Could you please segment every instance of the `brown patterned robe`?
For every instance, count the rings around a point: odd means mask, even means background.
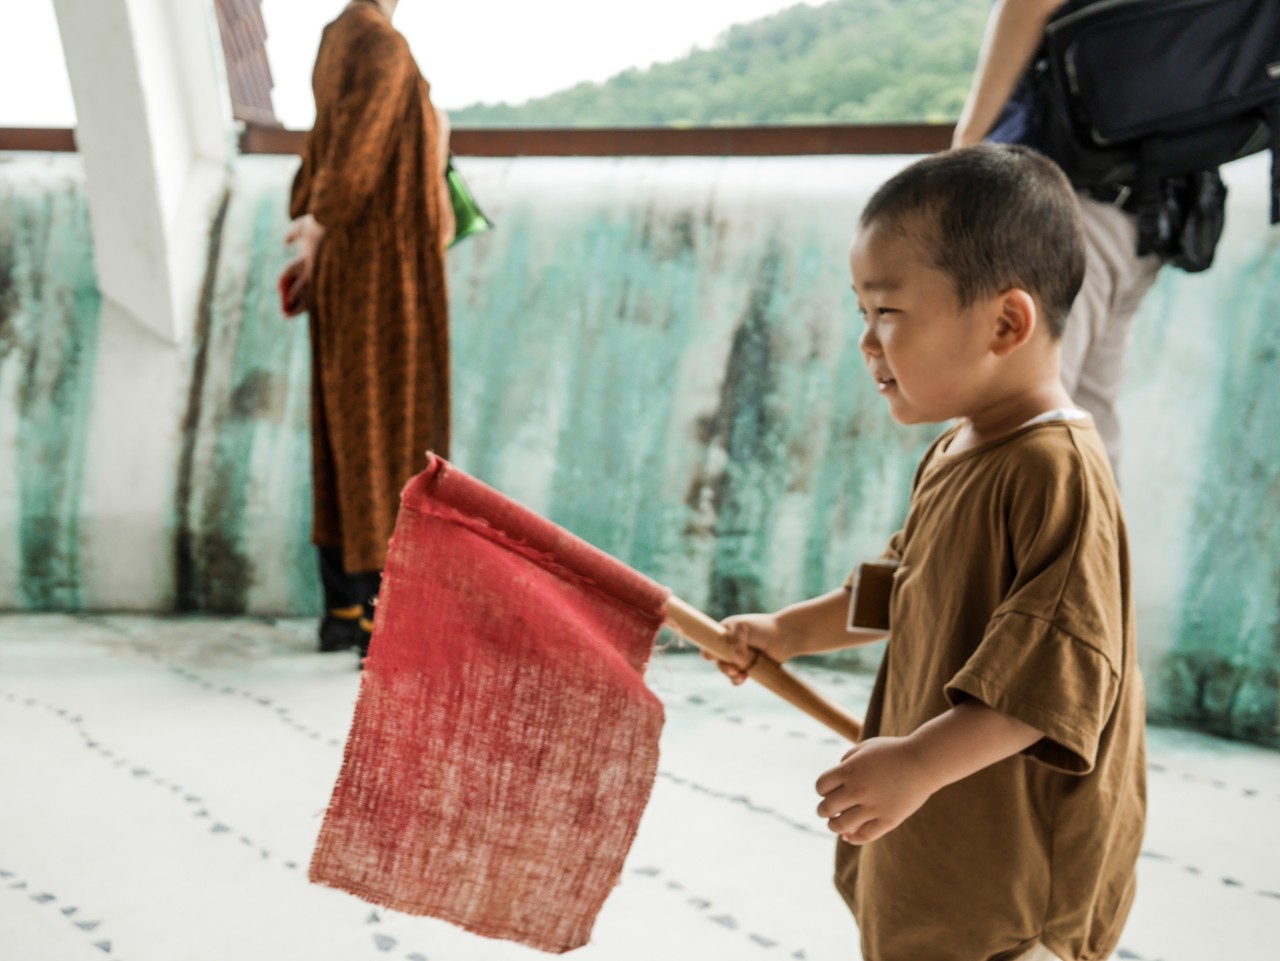
[[[404,484],[425,466],[427,449],[448,456],[450,417],[449,325],[444,255],[454,224],[444,181],[437,117],[407,43],[373,2],[355,2],[324,30],[313,75],[316,116],[292,190],[291,216],[309,213],[327,230],[319,248],[311,284],[312,404],[314,507],[313,542],[321,547],[341,547],[347,572],[381,570]]]

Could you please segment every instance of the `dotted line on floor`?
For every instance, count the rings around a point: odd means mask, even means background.
[[[101,937],[100,928],[106,923],[101,919],[87,920],[77,905],[58,906],[59,898],[54,894],[35,885],[15,872],[0,868],[0,887],[26,897],[28,901],[37,906],[55,908],[72,924],[90,937],[89,946],[109,957],[113,956],[114,947],[110,939]],[[112,961],[120,961],[117,955]]]
[[[754,814],[767,817],[783,824],[792,829],[830,841],[834,841],[835,837],[833,833],[794,819],[771,808],[755,804],[749,797],[743,794],[723,791],[711,788],[666,770],[659,770],[656,776],[660,778],[699,794],[739,806]],[[815,814],[814,822],[818,820]]]
[[[137,655],[160,666],[179,679],[211,693],[246,702],[255,707],[262,709],[278,721],[309,740],[323,742],[332,747],[341,747],[343,742],[303,723],[293,716],[290,708],[276,702],[272,699],[232,685],[218,683],[185,666],[173,662],[152,651],[135,649]]]
[[[395,937],[376,931],[372,936],[374,947],[382,953],[389,953],[396,949],[399,943]],[[366,920],[366,925],[378,925],[382,924],[382,916],[375,910],[370,912]],[[424,954],[415,951],[404,956],[407,961],[430,961]]]
[[[1160,959],[1148,959],[1144,956],[1124,947],[1117,948],[1115,957],[1124,961],[1160,961]]]
[[[72,726],[80,736],[85,747],[113,766],[140,782],[148,783],[181,799],[183,803],[197,809],[192,812],[193,819],[210,824],[207,834],[238,839],[241,845],[257,854],[260,861],[278,864],[285,870],[298,877],[301,865],[297,861],[277,857],[268,849],[260,846],[246,835],[240,834],[210,811],[198,794],[186,791],[182,786],[151,771],[148,767],[137,764],[121,756],[90,734],[81,715],[32,697],[23,697],[15,692],[0,688],[0,700],[35,710],[43,710]],[[388,953],[396,947],[397,940],[376,932],[372,937],[372,946],[381,953]],[[406,961],[427,961],[426,956],[416,951],[406,955]]]
[[[731,914],[710,914],[715,905],[708,899],[692,895],[684,902],[690,907],[698,911],[707,912],[709,921],[720,924],[730,930],[737,930],[741,927]],[[745,932],[747,939],[761,948],[772,948],[778,945],[777,940],[763,935]],[[632,869],[631,874],[660,880],[663,873],[658,866],[646,866]],[[1142,955],[1123,947],[1117,951],[1117,957],[1126,961],[1149,961]],[[675,880],[668,880],[664,883],[666,888],[678,894],[685,893],[685,885]],[[798,961],[807,958],[803,949],[792,952],[789,957]]]
[[[718,925],[729,931],[739,932],[750,942],[761,949],[771,949],[780,946],[778,939],[750,931],[730,913],[716,910],[716,905],[709,899],[698,896],[687,896],[684,902],[686,906],[704,915],[707,921]],[[635,876],[649,878],[656,881],[665,879],[662,870],[656,866],[646,866],[632,869],[630,873]],[[684,896],[687,891],[685,884],[670,878],[664,880],[665,888],[678,896]],[[807,955],[803,949],[782,949],[790,952],[786,957],[800,961],[805,961]]]
[[[307,739],[326,743],[332,747],[342,747],[342,741],[304,724],[295,718],[287,706],[278,704],[274,700],[251,691],[211,680],[198,672],[167,658],[143,645],[136,634],[97,615],[78,615],[81,620],[114,632],[129,639],[131,652],[142,659],[152,662],[182,680],[213,694],[218,694],[234,699],[242,700],[271,714],[281,723]]]
[[[1164,863],[1172,867],[1179,868],[1185,873],[1208,880],[1213,882],[1214,878],[1197,866],[1183,863],[1171,856],[1151,850],[1143,850],[1140,855],[1142,859]],[[1245,893],[1252,893],[1261,897],[1280,901],[1280,892],[1251,888],[1239,879],[1229,876],[1223,876],[1217,879],[1222,886]]]
[[[208,834],[238,838],[241,844],[255,851],[261,860],[279,863],[285,870],[297,872],[300,866],[296,861],[278,858],[268,849],[258,845],[246,835],[240,834],[210,811],[199,794],[186,789],[182,785],[151,770],[148,766],[131,761],[94,736],[84,725],[83,717],[68,710],[30,697],[24,699],[12,692],[0,689],[0,697],[18,705],[45,711],[66,722],[76,730],[85,748],[112,766],[140,783],[146,783],[179,799],[191,809],[193,819],[208,822]]]
[[[1163,764],[1149,761],[1148,771],[1176,778],[1188,783],[1208,785],[1217,789],[1239,794],[1243,797],[1254,799],[1280,801],[1280,794],[1270,799],[1262,790],[1255,788],[1240,788],[1232,785],[1220,779],[1208,777],[1185,771],[1171,770]]]

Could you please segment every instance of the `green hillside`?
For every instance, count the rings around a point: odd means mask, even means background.
[[[798,5],[761,20],[731,27],[710,49],[697,49],[681,60],[622,72],[602,84],[586,83],[519,105],[473,105],[450,113],[456,126],[575,126],[935,121],[955,119],[964,100],[990,4],[985,0],[835,0],[819,7]]]

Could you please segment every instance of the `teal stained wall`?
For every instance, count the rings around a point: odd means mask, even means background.
[[[892,424],[861,366],[845,253],[860,204],[904,158],[584,159],[461,160],[497,230],[465,242],[449,253],[455,374],[455,462],[716,614],[777,606],[833,587],[859,558],[876,553],[901,518],[915,461],[934,431]],[[6,158],[0,171],[0,607],[77,610],[102,606],[101,572],[80,558],[81,527],[112,506],[84,464],[87,436],[127,449],[137,431],[171,432],[173,458],[145,467],[164,474],[171,494],[149,519],[165,570],[138,569],[132,608],[315,614],[319,587],[309,546],[308,341],[304,324],[279,318],[273,281],[284,261],[285,198],[294,162],[276,158],[241,158],[209,241],[207,275],[191,342],[172,347],[167,360],[182,387],[147,423],[117,422],[108,403],[90,404],[101,337],[90,242],[76,158]],[[1123,412],[1127,432],[1122,484],[1129,516],[1142,656],[1154,716],[1280,745],[1280,431],[1276,324],[1280,253],[1265,223],[1265,165],[1245,163],[1229,170],[1233,201],[1217,267],[1201,276],[1164,272],[1138,318]]]
[[[1280,716],[1280,322],[1280,251],[1270,243],[1233,266],[1234,281],[1224,297],[1217,322],[1225,340],[1220,375],[1205,385],[1211,425],[1194,501],[1186,586],[1170,655],[1165,659],[1157,685],[1161,714],[1221,733],[1276,742]]]
[[[196,319],[194,342],[183,353],[190,374],[182,415],[181,451],[174,469],[174,608],[185,611],[241,612],[258,610],[315,611],[320,603],[315,559],[310,548],[309,344],[306,317],[286,320],[280,315],[275,281],[288,258],[282,239],[289,223],[281,191],[287,191],[288,165],[249,158],[240,164],[211,234],[206,275]]]
[[[0,402],[4,410],[0,447],[10,495],[0,514],[10,543],[0,587],[11,605],[37,609],[76,609],[83,604],[84,571],[81,565],[79,528],[100,305],[93,265],[83,178],[77,163],[52,160],[9,176],[0,162]]]
[[[853,557],[880,553],[887,523],[901,515],[915,458],[932,431],[903,431],[889,423],[855,352],[858,328],[844,255],[857,208],[848,162],[687,160],[523,161],[493,164],[489,201],[499,229],[455,248],[452,266],[455,341],[457,457],[462,465],[718,615],[773,605],[826,589],[844,579]]]

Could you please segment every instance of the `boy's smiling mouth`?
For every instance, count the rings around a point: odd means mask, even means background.
[[[878,390],[882,393],[887,391],[896,385],[896,380],[890,376],[873,372],[872,376],[876,384]]]

